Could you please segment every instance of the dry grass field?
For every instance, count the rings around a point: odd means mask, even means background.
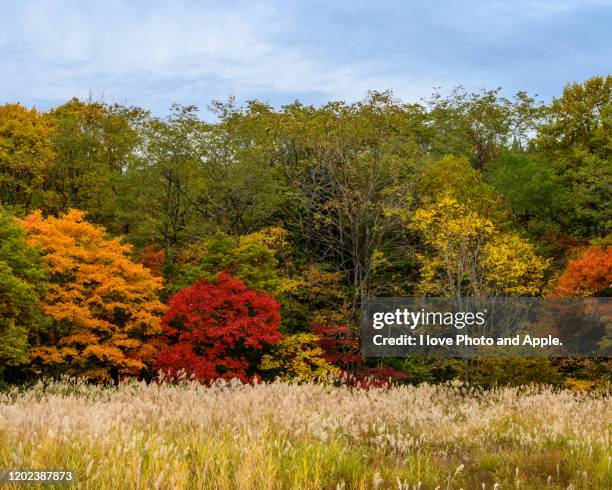
[[[604,393],[576,393],[535,387],[498,389],[494,391],[468,391],[458,385],[405,387],[364,390],[318,384],[217,385],[210,388],[194,383],[160,385],[129,382],[116,387],[92,386],[64,380],[20,392],[15,389],[0,395],[0,468],[72,469],[77,472],[77,487],[93,489],[271,489],[284,488],[307,489],[435,489],[612,489],[612,398]]]

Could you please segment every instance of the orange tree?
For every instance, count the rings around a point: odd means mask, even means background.
[[[27,235],[28,243],[39,248],[50,276],[49,288],[43,303],[43,312],[53,319],[52,326],[33,340],[30,354],[34,365],[51,368],[54,374],[66,372],[98,380],[116,379],[121,376],[140,374],[156,352],[150,340],[160,331],[160,318],[165,306],[157,300],[157,294],[161,286],[161,279],[154,277],[147,268],[130,260],[131,246],[122,244],[119,238],[107,238],[105,229],[87,222],[82,211],[72,210],[57,217],[43,218],[40,212],[35,212],[21,221]]]
[[[608,297],[612,295],[612,246],[591,246],[583,251],[575,258],[568,263],[565,269],[558,279],[557,286],[552,292],[551,297],[575,296],[580,297]],[[607,383],[612,375],[612,358],[604,359],[581,358],[577,359],[562,359],[558,361],[560,371],[565,377],[566,384],[573,387],[588,387]],[[589,303],[589,308],[597,314],[604,322],[605,327],[598,345],[604,352],[612,346],[612,331],[610,319],[610,303]],[[569,305],[567,315],[571,315],[576,307]]]
[[[605,248],[594,246],[584,251],[579,257],[570,262],[559,278],[557,287],[554,293],[561,296],[610,296],[612,292],[612,245]]]

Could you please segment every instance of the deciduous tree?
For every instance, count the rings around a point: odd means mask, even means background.
[[[168,309],[163,318],[163,337],[156,367],[174,374],[181,369],[201,380],[227,379],[236,378],[246,382],[258,373],[258,368],[266,349],[281,340],[282,336],[279,330],[280,320],[280,305],[275,299],[264,293],[248,289],[243,282],[226,273],[221,273],[214,282],[199,281],[195,284],[181,290],[170,299]]]
[[[179,258],[179,264],[180,270],[175,279],[174,290],[194,283],[201,278],[212,282],[220,272],[226,272],[245,283],[250,289],[275,294],[281,284],[279,253],[287,246],[286,233],[282,228],[266,228],[254,233],[238,237],[229,235],[219,232],[213,236],[185,247]]]
[[[325,352],[319,345],[319,337],[311,333],[297,333],[297,334],[286,337],[276,344],[271,354],[267,354],[263,357],[260,368],[275,374],[279,379],[289,381],[311,381],[339,374],[340,370],[324,359]]]
[[[567,230],[570,234],[586,237],[602,237],[612,231],[612,208],[609,204],[612,184],[612,74],[605,77],[597,76],[582,83],[573,83],[566,86],[561,97],[554,99],[547,112],[547,119],[540,127],[535,142],[538,150],[558,166],[561,181],[570,199],[571,206],[568,217],[571,221],[571,228]]]
[[[419,107],[400,103],[389,93],[371,93],[364,101],[350,105],[338,102],[328,104],[317,109],[296,104],[285,108],[278,136],[283,156],[283,170],[295,196],[293,206],[286,208],[288,227],[299,236],[309,259],[314,262],[329,262],[343,272],[353,291],[352,307],[355,312],[361,296],[371,293],[372,277],[376,265],[388,263],[381,259],[397,260],[406,254],[408,242],[405,231],[393,210],[410,206],[413,200],[415,158],[423,153],[423,148],[420,144],[421,112]],[[379,283],[378,288],[390,287]]]
[[[411,225],[421,236],[425,246],[424,252],[419,255],[422,262],[421,281],[417,290],[423,294],[449,296],[459,299],[465,296],[483,296],[500,294],[519,295],[534,295],[540,292],[548,262],[535,254],[532,246],[518,235],[498,231],[492,221],[479,215],[454,199],[446,196],[430,207],[419,209],[415,214]]]
[[[584,251],[576,258],[569,263],[559,278],[557,287],[554,292],[556,295],[565,296],[610,296],[612,293],[612,246],[603,247],[593,246]]]
[[[38,331],[44,327],[45,321],[39,307],[39,302],[46,286],[46,275],[37,251],[26,243],[24,232],[19,225],[0,207],[0,378],[4,367],[27,363],[28,358],[29,337],[35,337]]]
[[[82,101],[75,98],[47,113],[46,118],[55,128],[49,139],[55,154],[44,182],[34,199],[34,205],[46,212],[56,214],[74,208],[86,211],[90,221],[105,226],[109,231],[117,233],[124,232],[123,210],[119,209],[118,201],[130,199],[125,194],[123,179],[134,150],[142,135],[137,130],[134,122],[142,119],[144,110],[90,101]]]
[[[161,286],[161,279],[155,277],[144,267],[131,261],[129,257],[131,246],[121,243],[120,238],[108,239],[104,228],[88,223],[82,211],[72,210],[57,217],[44,217],[37,211],[20,222],[26,231],[28,243],[39,248],[50,277],[50,284],[42,306],[44,313],[53,319],[52,325],[40,335],[31,351],[32,360],[45,366],[56,366],[55,372],[65,372],[102,380],[127,375],[136,375],[142,372],[152,360],[154,349],[150,341],[160,330],[160,318],[165,306],[156,299]]]
[[[207,125],[197,117],[197,107],[173,105],[169,116],[165,119],[146,117],[141,126],[142,139],[130,163],[127,180],[132,202],[126,203],[126,213],[131,224],[131,234],[135,240],[148,242],[153,241],[161,244],[169,261],[174,261],[177,248],[196,238],[202,233],[204,224],[199,219],[194,204],[204,190],[205,176],[200,166],[203,155]]]
[[[50,163],[55,155],[49,138],[53,130],[49,123],[42,114],[35,109],[27,109],[18,103],[0,106],[0,205],[19,207],[27,211],[30,206],[33,194],[43,182],[47,174]]]

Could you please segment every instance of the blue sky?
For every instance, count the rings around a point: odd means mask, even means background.
[[[256,98],[278,106],[299,99],[306,103],[319,104],[331,99],[358,100],[369,90],[391,89],[404,101],[416,101],[429,95],[435,86],[447,91],[460,84],[471,90],[501,87],[507,95],[522,89],[546,99],[559,94],[566,83],[612,72],[612,0],[416,1],[317,1],[238,1],[154,0],[56,1],[0,0],[2,15],[0,19],[0,103],[15,101],[45,109],[75,96],[101,98],[106,101],[139,105],[163,115],[171,103],[194,104],[203,108],[213,99],[224,100],[232,94],[240,101]]]

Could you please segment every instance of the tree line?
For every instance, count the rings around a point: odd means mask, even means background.
[[[389,92],[370,92],[360,103],[330,102],[317,108],[297,102],[278,108],[254,100],[239,108],[233,99],[209,105],[215,121],[202,120],[196,107],[173,105],[167,117],[158,117],[143,108],[74,99],[45,112],[14,103],[0,106],[0,373],[8,382],[67,373],[103,380],[129,375],[148,376],[157,368],[185,372],[203,379],[268,377],[307,378],[345,371],[361,379],[385,378],[437,380],[455,376],[462,366],[409,360],[370,364],[360,358],[355,331],[360,301],[365,296],[565,295],[610,296],[612,277],[612,205],[612,76],[598,77],[569,85],[548,104],[521,92],[509,99],[496,89],[471,94],[460,88],[447,95],[436,93],[420,103],[405,103]],[[560,368],[541,365],[553,378]],[[591,364],[580,370],[600,371]]]

